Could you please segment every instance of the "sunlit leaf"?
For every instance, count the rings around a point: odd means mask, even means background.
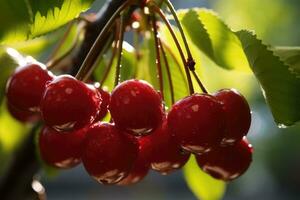
[[[8,43],[25,40],[41,35],[54,30],[59,27],[71,20],[75,18],[83,11],[89,8],[93,0],[61,0],[43,1],[27,0],[29,1],[17,0],[12,1],[4,0],[0,2],[0,43]]]
[[[226,186],[224,182],[222,181],[217,180],[213,178],[201,170],[197,164],[195,159],[193,155],[185,166],[183,171],[184,173],[184,177],[187,183],[187,184],[197,198],[203,200],[218,200],[222,199],[223,196],[225,191]]]
[[[300,120],[300,95],[299,91],[300,85],[300,78],[298,74],[290,70],[289,66],[281,61],[279,57],[275,56],[271,50],[269,50],[267,46],[263,44],[261,40],[257,39],[255,35],[247,31],[240,31],[236,33],[240,39],[252,70],[262,87],[264,95],[270,107],[276,122],[283,127],[292,125],[296,122]]]
[[[204,9],[198,9],[194,8],[196,9],[182,10],[178,12],[183,26],[192,43],[195,45],[218,65],[227,69],[232,69],[245,71],[250,72],[247,61],[239,40],[235,34],[230,29],[213,11]]]

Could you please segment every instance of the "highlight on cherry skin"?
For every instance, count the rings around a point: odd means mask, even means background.
[[[215,146],[219,145],[224,135],[224,128],[225,116],[220,103],[215,97],[207,94],[193,94],[175,103],[170,110],[167,118],[168,122],[168,126],[172,134],[180,145],[184,149],[189,152],[199,154],[205,153],[211,150]]]
[[[62,75],[54,78],[51,82],[47,83],[40,105],[41,113],[43,120],[46,125],[51,127],[59,131],[68,131],[82,128],[89,125],[93,123],[97,116],[100,111],[102,101],[100,92],[92,85],[88,85],[78,80],[71,76],[67,75]]]
[[[106,123],[97,123],[88,128],[86,138],[83,144],[83,148],[82,157],[83,164],[87,172],[96,180],[101,183],[106,184],[114,184],[118,182],[127,176],[130,172],[135,162],[138,157],[138,153],[139,149],[138,142],[134,137],[121,130],[117,129],[114,124]]]
[[[31,63],[26,65],[17,67],[15,71],[8,80],[6,88],[6,95],[9,105],[16,109],[21,111],[32,112],[39,112],[39,105],[44,92],[46,83],[49,81],[53,80],[54,77],[52,73],[48,71],[44,65],[40,63]]]
[[[146,81],[138,80],[126,80],[120,84],[113,90],[111,94],[111,98],[109,106],[109,110],[113,120],[117,127],[121,129],[129,132],[135,135],[145,135],[149,134],[159,127],[162,121],[164,115],[162,99],[158,92],[148,83]]]
[[[251,113],[250,108],[246,100],[237,90],[233,89],[223,89],[214,94],[215,98],[220,101],[225,114],[225,122],[226,120],[224,139],[223,137],[222,144],[227,145],[233,144],[240,141],[243,137],[247,135],[251,122]]]
[[[249,144],[246,138],[233,145],[224,147],[218,147],[209,152],[205,154],[196,156],[197,163],[205,172],[209,174],[216,179],[220,179],[224,181],[231,181],[237,178],[243,174],[247,170],[249,166],[252,161],[252,157],[253,149],[251,144]]]
[[[39,146],[41,158],[49,165],[58,168],[66,169],[67,168],[71,168],[77,165],[81,162],[81,156],[82,144],[84,140],[86,133],[87,129],[85,128],[74,131],[63,133],[63,134],[55,130],[50,127],[44,126],[39,135]]]

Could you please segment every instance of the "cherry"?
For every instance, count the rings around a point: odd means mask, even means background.
[[[151,85],[144,81],[136,80],[127,80],[118,85],[112,92],[111,97],[109,108],[112,118],[118,128],[128,131],[135,135],[143,135],[148,134],[152,131],[156,129],[161,123],[163,115],[163,107],[161,97],[155,89]]]
[[[219,91],[214,95],[218,100],[222,102],[223,108],[225,112],[226,132],[224,136],[224,138],[222,142],[224,144],[232,144],[236,142],[241,140],[247,133],[250,127],[251,121],[251,114],[249,106],[246,100],[237,90],[231,89],[224,89]]]
[[[38,121],[40,119],[40,115],[38,113],[27,111],[17,109],[11,105],[12,104],[7,103],[7,108],[10,114],[16,119],[21,122],[27,123],[25,122],[32,123]]]
[[[253,150],[252,145],[247,142],[248,141],[244,139],[234,145],[223,147],[218,147],[209,152],[202,155],[196,156],[197,162],[200,167],[206,172],[216,179],[220,179],[226,181],[230,181],[240,176],[247,170],[249,166],[252,161],[252,156]]]
[[[102,89],[99,87],[97,88],[101,95],[102,101],[100,108],[100,111],[97,116],[96,121],[100,121],[105,117],[108,112],[108,107],[110,100],[110,94],[107,90],[103,89]]]
[[[146,140],[141,137],[142,138],[138,138],[139,146],[139,151],[138,156],[129,174],[117,184],[120,185],[129,185],[134,184],[140,181],[147,175],[150,168],[150,161],[149,157],[151,153],[151,146]]]
[[[138,155],[138,144],[135,138],[127,134],[116,128],[114,124],[104,123],[96,123],[89,128],[87,133],[87,137],[84,143],[83,149],[82,160],[85,168],[88,173],[99,182],[105,184],[112,184],[116,183],[128,175]]]
[[[53,75],[49,72],[47,70],[43,65],[37,63],[27,64],[28,65],[18,67],[7,82],[7,99],[9,104],[15,108],[19,110],[30,111],[38,111],[40,102],[47,82],[53,80]]]
[[[168,121],[164,120],[163,124],[151,135],[143,137],[142,139],[145,144],[152,146],[150,159],[151,161],[151,168],[154,170],[159,172],[163,174],[167,174],[172,172],[180,168],[188,161],[190,154],[182,151],[182,150],[171,134],[167,126],[167,122]]]
[[[46,125],[50,126],[59,131],[68,131],[82,128],[92,123],[95,119],[99,111],[102,100],[100,95],[96,88],[92,86],[86,84],[78,80],[71,76],[67,75],[62,75],[57,77],[52,81],[47,84],[40,106],[43,119]]]
[[[181,146],[185,150],[190,152],[199,154],[204,153],[210,151],[213,146],[219,145],[223,136],[224,128],[224,115],[221,105],[213,96],[205,94],[194,94],[179,101],[173,105],[168,115],[168,125],[172,134],[174,135],[177,141]]]
[[[86,134],[86,129],[81,129],[76,131],[64,133],[57,132],[57,131],[49,127],[45,126],[42,130],[39,137],[39,145],[41,157],[48,165],[53,166],[59,168],[70,168],[75,166],[81,162],[81,152],[82,144]]]

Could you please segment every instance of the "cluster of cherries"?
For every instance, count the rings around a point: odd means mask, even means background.
[[[229,181],[238,177],[246,171],[252,161],[252,148],[245,138],[250,126],[251,116],[249,107],[244,97],[234,90],[222,90],[213,95],[205,94],[194,94],[183,99],[174,104],[168,113],[165,113],[164,105],[160,94],[148,82],[137,80],[127,80],[118,85],[111,94],[94,85],[84,83],[69,75],[55,76],[40,63],[34,63],[18,67],[7,83],[7,100],[8,108],[12,115],[21,121],[30,122],[42,119],[45,124],[39,135],[39,144],[41,157],[48,164],[60,168],[71,168],[82,162],[87,172],[100,183],[126,185],[138,182],[145,177],[150,169],[166,174],[182,167],[188,160],[191,153],[195,154],[199,166],[206,172],[216,178]],[[111,123],[100,122],[109,110],[111,117]]]

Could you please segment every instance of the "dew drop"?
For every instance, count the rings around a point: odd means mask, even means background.
[[[287,127],[287,126],[283,124],[278,124],[278,127],[282,129],[288,128]]]

